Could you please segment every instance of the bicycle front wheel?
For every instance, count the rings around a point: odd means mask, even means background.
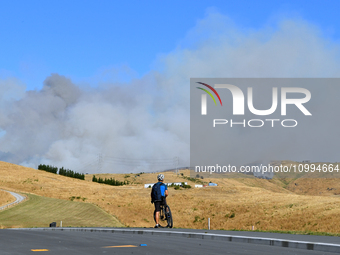
[[[173,227],[173,223],[172,214],[169,206],[167,204],[165,210],[166,213],[167,227],[171,228]]]

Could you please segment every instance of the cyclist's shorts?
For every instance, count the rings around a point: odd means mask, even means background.
[[[155,208],[155,212],[160,211],[161,211],[161,210],[160,206],[165,203],[163,202],[165,201],[156,201],[155,203],[154,201]]]

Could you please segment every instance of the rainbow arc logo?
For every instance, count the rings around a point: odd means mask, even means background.
[[[200,82],[196,82],[198,83],[205,86],[211,90],[217,97],[218,98],[221,105],[222,107],[222,102],[220,97],[216,90],[211,86],[207,84]],[[215,104],[216,105],[217,105],[216,101],[213,95],[209,90],[199,87],[197,87],[197,88],[206,92],[213,100]]]

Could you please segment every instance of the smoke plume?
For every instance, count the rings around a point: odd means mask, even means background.
[[[0,80],[0,95],[2,99],[0,114],[0,160],[35,167],[39,164],[49,164],[89,173],[104,172],[121,172],[152,171],[156,168],[165,169],[189,165],[189,100],[189,79],[193,77],[215,78],[221,77],[336,77],[339,73],[339,45],[323,37],[321,30],[303,20],[285,20],[258,30],[239,28],[225,16],[215,12],[209,12],[205,18],[200,20],[172,52],[158,56],[154,64],[155,68],[143,77],[125,82],[105,82],[98,77],[95,87],[85,87],[75,83],[66,76],[59,74],[52,74],[47,77],[41,90],[25,92],[23,83],[16,79]]]

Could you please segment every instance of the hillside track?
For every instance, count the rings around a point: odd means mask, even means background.
[[[10,206],[23,202],[23,201],[27,198],[19,194],[14,192],[1,189],[1,190],[9,193],[13,196],[14,196],[16,200],[15,201],[8,204],[4,205],[0,207],[0,210],[2,210]]]

